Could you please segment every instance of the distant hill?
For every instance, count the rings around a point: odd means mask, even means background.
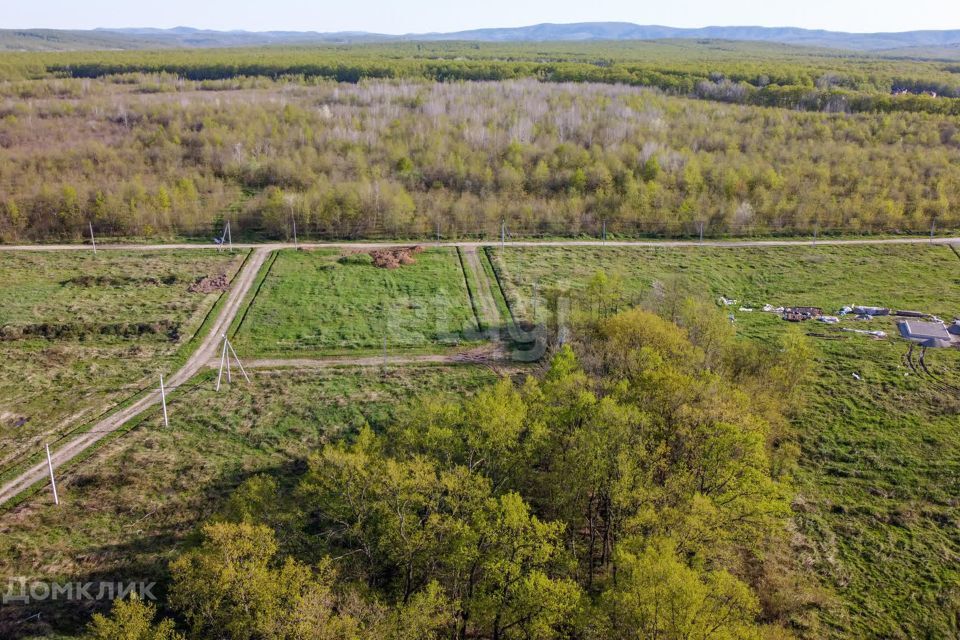
[[[101,29],[82,31],[36,29],[0,30],[0,50],[19,50],[26,51],[61,50],[243,47],[275,44],[294,45],[398,41],[440,41],[457,40],[487,42],[519,42],[687,39],[713,39],[766,42],[862,51],[888,51],[910,56],[912,50],[950,53],[960,48],[960,30],[912,31],[893,33],[851,33],[784,27],[777,28],[748,26],[712,27],[688,29],[620,22],[588,22],[569,24],[541,24],[523,27],[478,29],[458,32],[393,35],[360,32],[220,31],[179,27],[172,29]]]
[[[151,38],[125,35],[111,32],[32,29],[16,30],[2,29],[0,33],[0,51],[50,51],[140,49],[166,47],[170,46],[165,38]]]
[[[0,51],[53,51],[187,48],[212,48],[258,46],[277,44],[295,45],[300,44],[345,43],[387,40],[391,37],[349,32],[324,34],[312,32],[259,32],[202,30],[185,27],[172,29],[154,29],[148,28],[130,29],[60,30],[38,29],[0,29]]]
[[[785,27],[766,27],[740,26],[687,29],[662,26],[647,26],[618,22],[591,22],[568,24],[542,24],[524,27],[481,29],[441,34],[425,34],[407,37],[425,40],[472,40],[490,42],[532,41],[625,40],[682,39],[713,39],[768,42],[867,51],[916,47],[946,47],[960,45],[960,29],[939,31],[913,31],[894,33],[852,33]]]

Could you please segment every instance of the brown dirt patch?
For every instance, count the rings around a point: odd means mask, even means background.
[[[404,265],[410,265],[415,264],[416,260],[413,256],[422,252],[424,247],[418,246],[411,247],[403,247],[373,250],[369,252],[375,267],[389,269],[394,269]]]
[[[200,278],[188,286],[188,291],[192,293],[201,293],[205,294],[209,293],[222,292],[228,289],[229,285],[229,279],[226,274],[221,274],[212,277],[208,276]]]

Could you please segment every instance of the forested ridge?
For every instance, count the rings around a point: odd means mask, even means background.
[[[786,425],[810,366],[807,342],[791,334],[770,350],[735,339],[731,325],[713,306],[668,296],[652,301],[661,315],[637,309],[614,315],[614,299],[598,307],[585,299],[583,311],[591,320],[580,328],[575,346],[558,348],[547,370],[514,382],[506,378],[470,399],[426,398],[409,406],[385,428],[356,423],[352,435],[312,453],[304,470],[292,484],[264,474],[246,480],[203,528],[195,544],[171,563],[165,608],[177,617],[152,623],[156,610],[137,601],[116,604],[111,617],[97,616],[89,629],[92,638],[206,638],[245,639],[300,638],[434,638],[547,639],[551,638],[786,639],[796,630],[817,633],[810,611],[825,601],[791,551],[787,526],[795,448]]]
[[[600,235],[603,231],[628,236],[724,235],[913,232],[955,229],[959,221],[951,203],[960,200],[960,136],[956,119],[924,113],[832,114],[732,105],[667,96],[655,90],[591,83],[545,83],[530,79],[500,82],[364,81],[353,83],[289,81],[260,78],[190,81],[171,75],[128,74],[100,79],[47,79],[0,84],[0,240],[12,241],[80,238],[91,222],[99,234],[153,238],[211,235],[228,216],[247,237],[289,238],[293,219],[303,238],[418,237],[494,237],[503,220],[510,235]]]

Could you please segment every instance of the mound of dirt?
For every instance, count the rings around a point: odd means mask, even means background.
[[[394,269],[404,265],[412,265],[416,262],[413,256],[423,251],[422,246],[415,246],[411,247],[401,247],[397,248],[373,250],[369,252],[375,267],[389,269]]]
[[[208,276],[200,278],[188,286],[189,293],[202,293],[204,294],[218,292],[222,292],[228,289],[229,285],[229,280],[225,274],[221,274],[213,277]]]

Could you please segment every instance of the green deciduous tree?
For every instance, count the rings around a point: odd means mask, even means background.
[[[183,640],[183,636],[175,631],[174,621],[167,619],[155,622],[156,610],[153,605],[142,601],[135,595],[128,600],[118,600],[114,602],[110,615],[95,614],[87,629],[85,637],[89,640]]]
[[[759,608],[757,598],[744,583],[722,570],[700,572],[686,565],[677,554],[670,539],[659,539],[648,542],[634,541],[623,545],[619,553],[617,582],[602,595],[602,605],[606,616],[610,637],[641,640],[653,638],[665,640],[760,640],[762,629],[755,621]]]

